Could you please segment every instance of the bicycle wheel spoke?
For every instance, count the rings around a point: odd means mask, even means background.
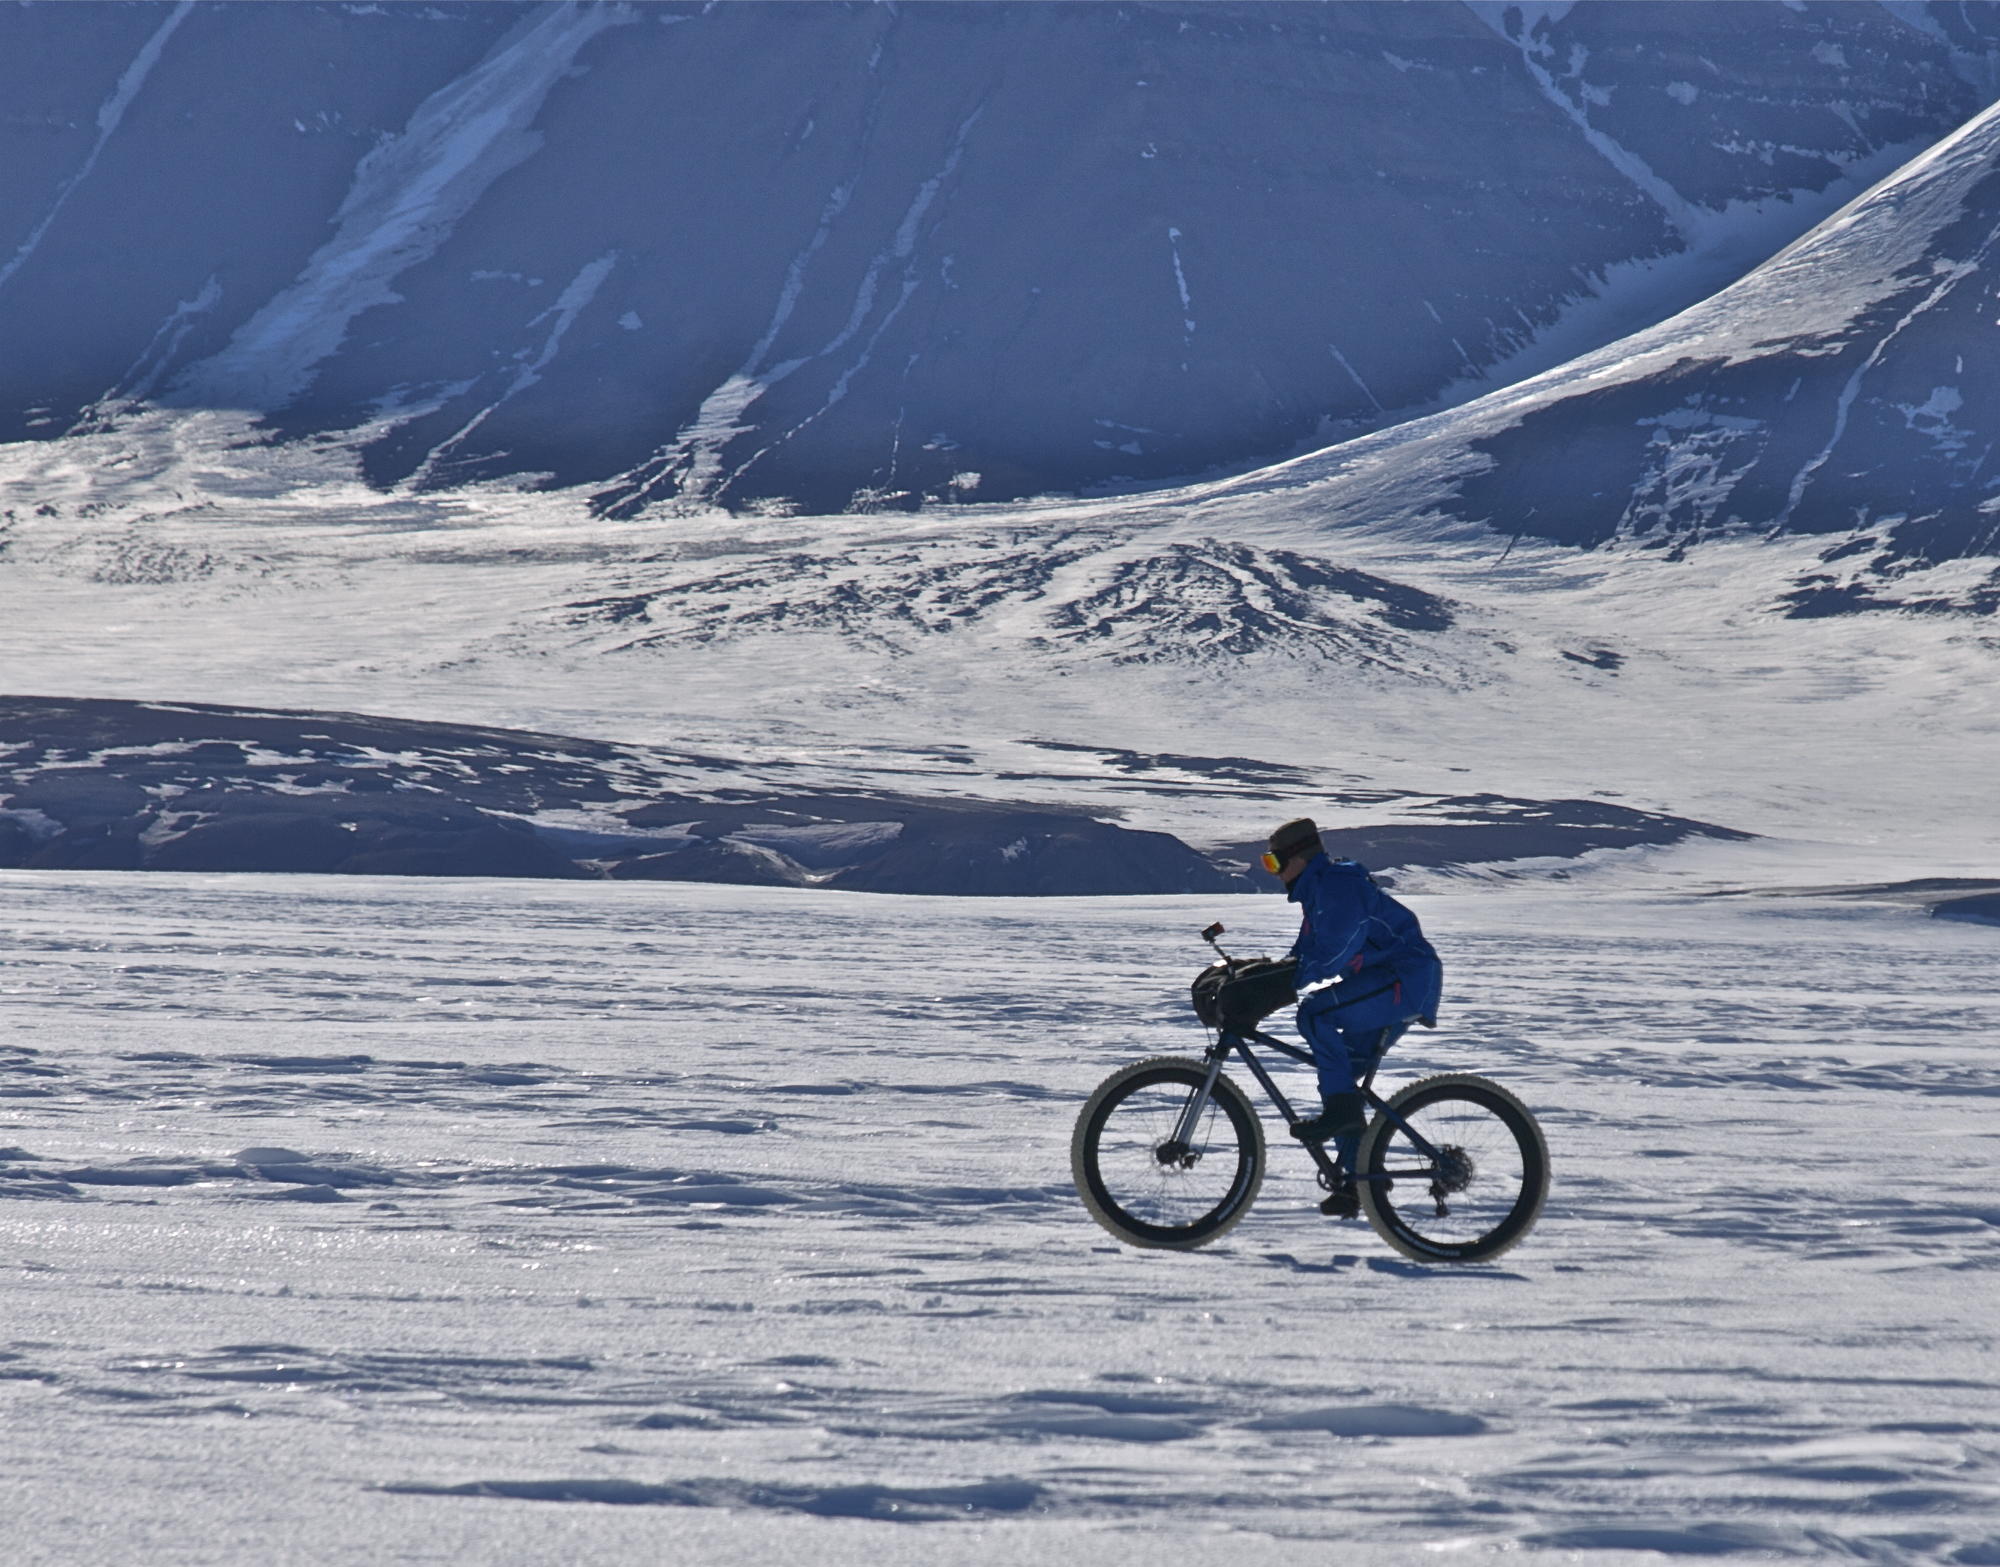
[[[1198,1222],[1227,1198],[1237,1178],[1237,1151],[1228,1124],[1213,1101],[1205,1108],[1185,1153],[1162,1158],[1191,1094],[1186,1084],[1161,1084],[1129,1095],[1108,1117],[1098,1143],[1098,1165],[1106,1191],[1126,1214],[1150,1225],[1179,1228]]]
[[[1369,1176],[1390,1178],[1370,1182],[1367,1200],[1383,1237],[1409,1255],[1439,1260],[1472,1261],[1501,1253],[1532,1225],[1547,1185],[1546,1149],[1528,1111],[1496,1086],[1478,1079],[1461,1078],[1420,1084],[1394,1102],[1402,1127],[1390,1120],[1374,1137],[1366,1157]]]
[[[1261,1183],[1263,1148],[1253,1111],[1237,1087],[1221,1077],[1186,1136],[1179,1136],[1188,1105],[1208,1077],[1203,1063],[1163,1057],[1125,1069],[1097,1090],[1080,1118],[1072,1153],[1079,1190],[1092,1214],[1118,1237],[1133,1244],[1185,1248],[1213,1240],[1240,1217]]]

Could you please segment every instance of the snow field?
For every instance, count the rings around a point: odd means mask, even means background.
[[[1383,1561],[1520,1549],[1611,1562],[1656,1552],[1978,1562],[2000,1554],[1995,1057],[1994,931],[1875,904],[1481,888],[1417,900],[1449,964],[1446,1026],[1399,1048],[1384,1079],[1477,1069],[1520,1092],[1548,1129],[1556,1180],[1539,1229],[1493,1268],[1425,1270],[1317,1212],[1305,1158],[1279,1145],[1259,1204],[1222,1244],[1190,1255],[1128,1251],[1092,1226],[1067,1183],[1067,1138],[1083,1096],[1126,1059],[1201,1047],[1182,989],[1203,957],[1193,932],[1219,911],[1251,951],[1284,944],[1287,909],[1239,898],[957,901],[700,886],[0,872],[7,964],[0,971],[0,1267],[10,1286],[0,1383],[11,1432],[11,1561],[549,1562],[583,1560],[1024,1562],[1079,1548],[1107,1561],[1152,1560],[1167,1539],[1254,1562],[1297,1559],[1299,1540],[1352,1541]]]
[[[1327,815],[1346,788],[1600,798],[1759,833],[1849,843],[1879,859],[1858,880],[1993,871],[1994,638],[1953,617],[1881,614],[1789,622],[1769,608],[1820,542],[1715,540],[1682,562],[1476,537],[1441,540],[1426,528],[1327,526],[1312,492],[1087,503],[982,515],[949,530],[928,519],[788,519],[749,540],[738,523],[601,524],[581,516],[572,498],[486,494],[406,503],[301,475],[288,501],[216,502],[217,515],[158,517],[124,509],[179,504],[155,482],[113,480],[92,500],[12,449],[3,466],[75,514],[22,520],[0,558],[0,664],[14,693],[244,703],[484,723],[696,751],[717,759],[708,782],[963,793],[1004,800],[1077,804],[1198,843],[1241,837],[1243,821],[1318,809],[1327,825],[1372,825],[1395,813],[1375,807]],[[1460,622],[1447,632],[1401,632],[1410,664],[1395,671],[1299,648],[1289,632],[1258,651],[1183,661],[1174,592],[1127,609],[1134,637],[1155,636],[1159,660],[1125,663],[1092,645],[1050,642],[1051,627],[1090,593],[1047,580],[1046,550],[1022,543],[1024,531],[1078,538],[1096,529],[1104,541],[1086,576],[1202,539],[1255,539],[1453,600]],[[892,573],[853,602],[851,625],[698,635],[701,606],[778,611],[800,592],[787,552],[810,538],[815,559],[920,554],[927,570],[1017,573],[1010,592],[929,630],[908,618],[911,586]],[[1039,741],[1263,761],[1316,773],[1306,795],[1109,773],[1095,760],[1064,767]],[[572,624],[578,603],[651,594],[652,628]],[[276,453],[239,449],[229,473],[247,485],[284,488]],[[121,434],[92,472],[119,472]],[[198,463],[171,480],[216,489]],[[1432,658],[1459,670],[1447,681],[1418,668]],[[1577,661],[1609,652],[1623,661],[1610,670]]]

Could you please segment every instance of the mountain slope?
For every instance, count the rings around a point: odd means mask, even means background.
[[[1479,523],[1503,533],[1580,546],[1630,545],[1674,558],[1705,539],[1743,531],[1833,537],[1778,601],[1788,614],[1805,617],[1878,606],[1988,612],[2000,606],[2000,473],[1990,461],[2000,434],[2000,380],[1991,346],[2000,309],[2000,114],[1990,109],[1783,253],[1718,295],[1668,321],[1500,394],[1218,489],[1268,512],[1273,495],[1302,485],[1289,514],[1343,521],[1392,515]]]
[[[700,752],[758,776],[757,790],[832,799],[951,798],[987,809],[1074,812],[1204,846],[1237,845],[1300,810],[1402,853],[1438,825],[1480,833],[1488,811],[1586,829],[1593,809],[1723,823],[1760,843],[1674,852],[1686,875],[1783,878],[1795,852],[1815,884],[1992,872],[1998,640],[1964,613],[1820,615],[1829,606],[1978,610],[1992,599],[1976,438],[1984,367],[1961,324],[1984,306],[1994,120],[1985,116],[1735,287],[1642,333],[1478,401],[1239,478],[1123,497],[938,507],[918,515],[767,516],[606,506],[599,481],[550,494],[502,481],[447,489],[369,485],[352,442],[291,440],[239,410],[122,408],[63,437],[0,448],[0,669],[13,692],[393,715]],[[1474,17],[1479,39],[1598,110],[1592,52],[1551,54],[1556,31],[1595,12]],[[1634,129],[1590,155],[1637,190]],[[583,28],[597,13],[535,12],[534,26]],[[1928,514],[1896,511],[1912,482],[1939,498]],[[1754,482],[1792,508],[1738,504]],[[1823,504],[1874,495],[1865,519]],[[393,441],[397,418],[378,408],[374,434]]]
[[[254,413],[291,439],[341,432],[373,483],[445,488],[504,474],[590,485],[598,510],[844,508],[1007,497],[1237,466],[1475,394],[1659,318],[1733,277],[1992,97],[2000,18],[1964,7],[1626,4],[1514,7],[1410,4],[395,6],[189,3],[0,8],[0,90],[15,107],[0,134],[0,441],[102,427],[142,404]]]

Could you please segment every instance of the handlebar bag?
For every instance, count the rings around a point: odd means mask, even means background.
[[[1280,960],[1251,959],[1211,965],[1199,974],[1191,986],[1191,1003],[1198,1017],[1211,1027],[1243,1032],[1256,1027],[1264,1018],[1296,1002],[1297,960],[1289,958]]]

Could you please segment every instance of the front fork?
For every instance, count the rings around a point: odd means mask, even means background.
[[[1212,1047],[1206,1054],[1207,1070],[1201,1086],[1191,1095],[1172,1134],[1171,1143],[1181,1150],[1191,1148],[1196,1129],[1212,1095],[1214,1084],[1229,1053],[1228,1048]]]
[[[1184,1155],[1192,1149],[1196,1128],[1212,1096],[1214,1084],[1224,1064],[1232,1054],[1238,1054],[1277,1106],[1289,1125],[1297,1123],[1299,1116],[1270,1075],[1248,1049],[1240,1048],[1240,1042],[1225,1036],[1205,1053],[1207,1068],[1202,1084],[1189,1097],[1166,1148],[1176,1155]],[[1342,1174],[1339,1164],[1326,1153],[1324,1144],[1303,1144],[1318,1168],[1320,1186],[1332,1192],[1340,1185]]]

